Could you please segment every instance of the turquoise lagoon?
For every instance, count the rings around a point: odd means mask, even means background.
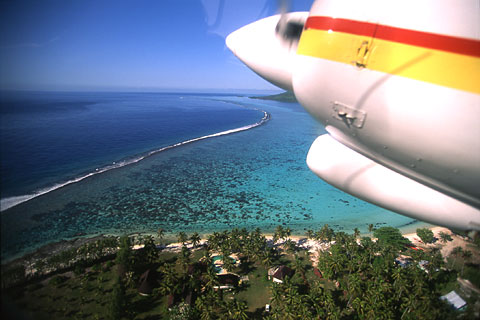
[[[183,133],[175,139],[175,132],[166,139],[163,135],[147,143],[137,136],[139,146],[119,152],[118,158],[132,152],[133,159],[141,160],[106,170],[102,173],[84,176],[77,182],[68,184],[1,212],[1,243],[2,261],[27,253],[43,245],[61,240],[107,234],[155,233],[160,227],[172,235],[180,231],[204,234],[234,228],[261,229],[265,233],[273,232],[278,225],[291,228],[293,234],[304,234],[307,229],[315,230],[327,223],[336,230],[351,232],[356,227],[366,234],[369,224],[414,229],[418,224],[414,220],[385,210],[348,195],[317,178],[306,166],[305,160],[309,147],[317,136],[325,133],[324,128],[310,117],[299,104],[254,99],[236,95],[188,95],[188,102],[197,101],[199,105],[210,106],[208,121],[201,125],[181,124],[182,130],[171,130]],[[152,154],[147,152],[194,138],[260,123],[266,111],[270,120],[247,130],[212,137],[166,149]],[[170,111],[180,117],[185,102],[182,94],[168,96],[175,101]],[[151,136],[155,129],[153,124],[144,137]],[[236,116],[228,121],[225,110]],[[142,121],[155,122],[154,114]],[[158,93],[158,101],[165,99],[165,94]],[[168,125],[175,127],[174,116]],[[155,95],[149,95],[149,101],[155,100]],[[124,95],[120,100],[134,99]],[[194,109],[201,114],[202,108]],[[134,124],[140,127],[141,121]]]

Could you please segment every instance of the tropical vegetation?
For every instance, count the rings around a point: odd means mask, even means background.
[[[291,230],[282,226],[277,227],[271,239],[264,236],[259,230],[234,229],[209,235],[205,244],[200,245],[200,235],[179,232],[176,237],[181,244],[176,252],[165,250],[161,243],[165,232],[161,228],[156,236],[108,238],[41,260],[30,270],[19,267],[2,271],[2,296],[8,297],[12,303],[35,319],[283,319],[467,319],[475,317],[474,303],[480,298],[474,293],[466,310],[461,312],[455,311],[438,297],[458,287],[457,277],[467,277],[478,286],[478,265],[471,265],[472,252],[458,246],[446,260],[437,249],[417,250],[395,228],[385,227],[372,230],[376,241],[368,237],[361,237],[357,228],[353,234],[338,232],[326,225],[317,231],[307,230],[306,237],[323,244],[321,251],[310,253],[290,238]],[[241,283],[230,290],[219,290],[220,278],[212,263],[214,254],[223,256],[224,268],[242,279]],[[284,278],[281,283],[271,281],[267,275],[269,268],[284,265],[294,270],[293,276]],[[155,276],[148,292],[141,296],[141,284],[148,274]],[[398,262],[398,257],[408,257],[410,264],[401,266]],[[242,262],[236,265],[228,256],[237,255]],[[312,266],[311,254],[316,254],[318,261]],[[133,250],[133,244],[141,244],[141,249]],[[419,268],[420,261],[429,261]]]

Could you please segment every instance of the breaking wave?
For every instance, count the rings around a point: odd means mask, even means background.
[[[231,134],[251,129],[262,125],[270,120],[270,114],[262,110],[258,110],[264,113],[263,119],[253,124],[248,125],[216,133],[195,138],[157,149],[134,158],[113,163],[104,167],[95,169],[95,171],[86,174],[69,180],[65,182],[58,183],[49,187],[41,189],[31,194],[25,195],[8,197],[0,200],[0,211],[4,211],[17,205],[71,184],[79,182],[87,178],[115,169],[121,168],[128,165],[136,163],[158,153],[174,148],[195,142],[207,139]]]

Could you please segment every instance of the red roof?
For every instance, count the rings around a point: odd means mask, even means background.
[[[281,265],[273,275],[273,277],[277,279],[282,280],[287,276],[291,277],[294,273],[294,271],[288,267]]]
[[[314,269],[314,273],[317,277],[322,278],[322,275],[319,269],[315,267]]]

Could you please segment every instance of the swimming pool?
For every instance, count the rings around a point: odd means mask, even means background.
[[[217,255],[212,257],[212,262],[215,263],[216,261],[220,261],[223,260],[223,256],[221,255]],[[237,261],[234,257],[230,256],[228,257],[233,260],[233,263],[237,263]]]

